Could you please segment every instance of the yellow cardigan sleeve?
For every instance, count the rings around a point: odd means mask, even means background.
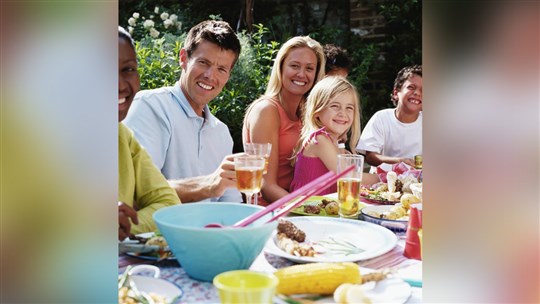
[[[120,122],[119,130],[119,200],[133,207],[137,210],[139,225],[132,225],[131,232],[135,234],[153,231],[157,229],[152,217],[153,213],[158,209],[180,203],[180,200],[174,190],[168,184],[166,180],[159,170],[154,164],[146,151],[137,141],[130,130]]]

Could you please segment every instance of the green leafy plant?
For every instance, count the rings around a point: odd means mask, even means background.
[[[140,75],[141,83],[141,89],[151,89],[166,86],[172,86],[179,78],[181,71],[178,60],[178,55],[181,48],[181,43],[185,38],[185,34],[178,36],[166,33],[162,37],[157,39],[147,36],[135,43],[139,66],[138,71]]]

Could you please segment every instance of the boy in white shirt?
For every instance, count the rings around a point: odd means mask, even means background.
[[[368,122],[361,135],[360,140],[356,148],[360,153],[365,153],[365,159],[367,163],[373,166],[377,166],[383,163],[387,163],[392,164],[402,162],[414,167],[414,155],[422,155],[422,67],[418,65],[403,68],[399,71],[395,80],[391,98],[396,108],[392,109],[386,109],[376,112]]]

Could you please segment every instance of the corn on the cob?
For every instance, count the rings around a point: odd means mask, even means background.
[[[350,283],[357,284],[363,282],[358,265],[351,262],[345,262],[343,263],[316,263],[296,265],[280,269],[274,273],[279,279],[279,283],[277,287],[277,292],[285,295],[294,294],[332,294],[338,286],[344,283]]]

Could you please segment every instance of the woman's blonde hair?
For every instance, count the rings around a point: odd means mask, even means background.
[[[325,57],[323,49],[319,42],[307,36],[297,36],[288,40],[279,50],[275,59],[267,88],[264,94],[269,97],[274,97],[278,96],[282,88],[282,77],[283,63],[292,50],[304,47],[310,48],[315,54],[317,58],[317,65],[314,83],[316,83],[324,77],[325,73]],[[303,97],[307,97],[310,91],[308,91]]]
[[[296,157],[307,143],[312,133],[324,127],[317,114],[328,108],[330,101],[337,96],[346,92],[352,92],[354,101],[355,108],[352,125],[347,131],[338,138],[342,142],[346,142],[349,138],[349,148],[352,153],[356,153],[356,146],[359,140],[361,131],[360,112],[361,112],[358,93],[354,85],[344,78],[339,76],[327,76],[313,87],[305,105],[305,109],[303,119],[303,125],[300,137],[294,150],[291,161],[294,165]]]
[[[244,124],[252,107],[257,103],[263,100],[276,99],[281,103],[281,98],[279,98],[283,83],[282,79],[283,63],[292,50],[304,47],[310,48],[315,54],[317,58],[317,64],[315,78],[313,83],[315,84],[325,76],[325,57],[323,49],[320,43],[308,36],[297,36],[290,39],[282,45],[278,52],[274,61],[266,91],[261,97],[251,103],[246,112],[244,119]],[[304,94],[304,101],[312,90],[311,89]],[[300,113],[301,113],[304,102],[302,102],[299,109]]]

